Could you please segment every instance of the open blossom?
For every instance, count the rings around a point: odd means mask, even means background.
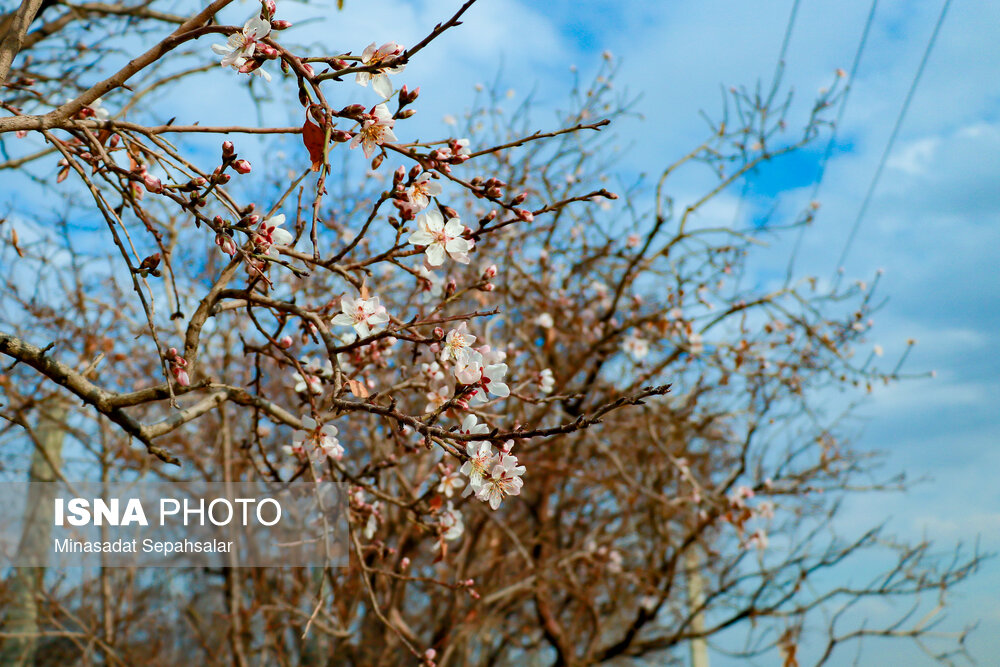
[[[473,246],[471,241],[460,236],[466,230],[458,218],[452,218],[445,222],[441,213],[436,210],[431,210],[417,217],[417,222],[419,229],[411,234],[408,240],[411,244],[419,246],[426,246],[425,252],[427,264],[433,267],[440,266],[444,261],[446,253],[455,261],[465,264],[470,262],[468,253]]]
[[[467,332],[467,324],[463,321],[458,327],[449,331],[445,339],[441,354],[443,361],[453,360],[461,366],[467,365],[473,357],[472,353],[471,344],[475,342],[476,337]]]
[[[639,361],[648,355],[649,349],[649,341],[632,334],[625,338],[622,344],[622,348],[634,361]]]
[[[224,67],[231,67],[238,70],[254,55],[257,41],[264,38],[269,34],[271,27],[269,22],[256,17],[246,21],[241,33],[235,33],[229,36],[226,45],[214,44],[210,47],[217,54],[223,56],[220,64]]]
[[[484,502],[488,502],[491,508],[496,510],[505,497],[513,495],[519,495],[523,484],[521,477],[525,471],[525,467],[517,465],[517,457],[510,454],[501,453],[497,462],[494,464],[490,475],[484,479],[480,488],[477,492],[477,498]]]
[[[445,495],[446,497],[451,498],[456,491],[465,485],[465,481],[458,472],[453,472],[443,476],[437,487],[437,492]]]
[[[420,175],[406,191],[409,202],[420,209],[424,209],[429,205],[431,197],[439,195],[442,191],[442,187],[439,183],[432,179],[430,173],[425,173]]]
[[[470,458],[460,467],[460,472],[469,478],[469,484],[462,493],[464,497],[477,493],[482,486],[485,477],[491,473],[496,455],[490,443],[483,441],[469,441],[466,446],[466,452]]]
[[[384,103],[374,106],[367,118],[363,121],[361,129],[355,133],[349,147],[353,149],[362,144],[364,155],[370,159],[376,147],[386,142],[398,141],[393,131],[394,121],[391,114]]]
[[[502,363],[484,366],[478,361],[474,360],[456,373],[457,380],[464,384],[475,386],[469,394],[469,401],[473,404],[480,404],[488,401],[488,395],[501,398],[509,396],[510,392],[509,388],[503,381],[508,371],[507,365]]]
[[[386,309],[381,305],[377,296],[367,299],[362,298],[354,299],[345,295],[341,299],[341,305],[342,313],[338,314],[331,320],[332,324],[343,326],[352,326],[360,337],[367,337],[380,325],[387,323],[389,319]]]
[[[442,537],[445,540],[451,541],[459,538],[464,533],[464,526],[461,513],[455,509],[452,502],[448,501],[445,508],[440,513],[440,524],[443,529]]]
[[[444,405],[452,397],[451,389],[446,385],[439,385],[431,389],[426,395],[428,402],[424,409],[425,413],[434,413]]]
[[[277,247],[289,246],[294,240],[293,234],[280,227],[285,221],[285,214],[278,214],[261,222],[251,238],[257,250],[263,254],[277,256]]]
[[[336,436],[338,432],[337,428],[332,425],[319,426],[315,419],[309,416],[302,416],[303,430],[298,430],[293,433],[293,446],[287,450],[296,453],[305,452],[310,444],[324,455],[340,460],[343,455],[344,450]]]
[[[366,87],[370,81],[373,89],[381,96],[387,99],[392,96],[393,92],[392,84],[388,74],[401,73],[405,68],[405,64],[394,67],[380,68],[373,72],[357,72],[355,79],[356,83]],[[377,48],[374,41],[362,52],[362,64],[366,66],[376,66],[388,59],[401,55],[405,51],[404,47],[394,42],[389,42]]]

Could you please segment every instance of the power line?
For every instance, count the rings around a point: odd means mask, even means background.
[[[821,184],[825,175],[825,171],[835,143],[838,129],[841,127],[845,112],[850,91],[853,86],[858,68],[867,42],[877,8],[878,0],[872,0],[870,8],[853,60],[847,80],[847,84],[842,96],[836,118],[832,127],[831,134],[820,161],[817,177],[809,197],[810,202],[816,201]],[[789,261],[786,275],[790,278],[794,270],[794,264],[800,249],[806,226],[802,225],[798,232]]]
[[[883,152],[876,170],[836,266],[842,267],[866,212],[884,167],[890,154],[906,114],[944,21],[951,0],[945,0],[931,36],[894,126],[887,144]]]
[[[772,81],[768,99],[772,100],[778,90],[785,66],[785,60],[801,0],[794,0],[789,14]],[[738,222],[749,190],[751,173],[747,173],[743,180],[743,184],[734,219],[734,227]]]

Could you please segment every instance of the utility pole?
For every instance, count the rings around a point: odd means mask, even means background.
[[[688,608],[691,615],[691,629],[696,635],[701,635],[705,629],[705,621],[703,607],[705,601],[701,571],[701,564],[698,551],[700,547],[696,544],[692,544],[685,552],[685,558]],[[690,641],[690,667],[709,667],[707,641],[704,636],[697,636]]]

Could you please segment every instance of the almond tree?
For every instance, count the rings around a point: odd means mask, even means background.
[[[415,141],[409,126],[421,97],[404,69],[475,4],[467,1],[416,45],[343,43],[333,52],[301,47],[274,2],[267,0],[238,26],[220,22],[230,0],[217,0],[191,16],[163,12],[158,3],[62,5],[26,0],[4,22],[0,66],[4,180],[37,190],[5,215],[0,343],[9,468],[25,470],[47,404],[74,399],[64,417],[63,473],[105,479],[130,475],[203,480],[332,480],[350,485],[350,561],[348,568],[176,570],[161,578],[109,569],[91,582],[50,575],[34,591],[35,660],[129,664],[578,664],[681,661],[707,643],[745,657],[780,651],[785,665],[820,663],[866,637],[908,639],[945,663],[961,651],[965,634],[934,635],[945,595],[980,563],[979,553],[942,558],[928,544],[895,542],[880,528],[841,537],[836,513],[845,494],[903,489],[902,478],[875,476],[872,456],[843,439],[842,416],[823,409],[831,394],[900,379],[901,362],[886,370],[865,344],[877,281],[831,290],[809,276],[762,284],[751,263],[757,245],[812,220],[814,205],[795,220],[748,227],[710,222],[705,205],[764,161],[801,148],[819,135],[839,86],[822,95],[794,133],[778,90],[735,90],[704,142],[664,169],[656,183],[614,184],[611,121],[629,112],[631,100],[615,93],[610,56],[590,83],[577,82],[557,124],[543,126],[527,104],[512,110],[492,90],[441,140]],[[215,125],[172,117],[169,95],[197,95],[200,74],[222,65],[232,88],[249,86],[260,103],[278,99],[294,121],[288,127]],[[671,175],[700,166],[717,180],[700,199],[674,205]],[[889,569],[864,584],[846,583],[849,563],[871,549],[893,560]],[[871,597],[897,604],[896,614],[867,621],[861,607]],[[239,156],[264,144],[271,158],[264,165]],[[352,104],[332,104],[334,90]]]

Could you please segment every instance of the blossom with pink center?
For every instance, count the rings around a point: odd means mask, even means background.
[[[462,322],[458,327],[449,331],[442,346],[441,357],[443,361],[453,360],[461,366],[468,364],[473,358],[471,346],[476,340],[476,337],[468,333],[466,323]]]
[[[366,158],[371,158],[377,146],[390,142],[397,141],[397,137],[393,132],[394,121],[391,114],[384,103],[374,106],[363,122],[361,129],[355,133],[350,144],[351,150],[361,144]]]
[[[341,312],[331,319],[332,324],[343,326],[352,326],[360,337],[364,338],[372,334],[380,326],[390,321],[385,307],[381,305],[377,296],[367,299],[362,298],[354,299],[345,295],[341,299]]]
[[[220,64],[224,67],[231,67],[238,70],[254,55],[257,42],[269,34],[271,27],[269,22],[255,17],[246,22],[241,32],[232,34],[228,37],[226,45],[214,44],[210,47],[217,54],[223,56]]]
[[[490,443],[483,441],[470,441],[466,446],[466,452],[470,458],[462,464],[460,472],[469,478],[469,484],[463,492],[463,498],[478,492],[483,484],[484,479],[491,473],[496,455]]]
[[[477,361],[473,361],[456,373],[457,380],[463,384],[474,385],[468,396],[470,404],[478,404],[487,403],[489,395],[500,398],[504,398],[510,395],[509,387],[503,381],[508,371],[507,365],[502,363],[483,366]]]
[[[451,498],[456,491],[465,485],[465,481],[458,472],[453,472],[443,476],[437,487],[437,492],[445,495],[446,497]]]
[[[442,265],[446,254],[459,263],[468,264],[470,261],[468,253],[473,247],[473,242],[460,236],[465,232],[465,228],[458,218],[452,218],[445,222],[441,213],[436,210],[431,210],[417,217],[418,230],[412,233],[408,239],[409,243],[418,246],[425,246],[426,260],[428,265],[434,267]]]
[[[493,465],[490,475],[484,479],[477,493],[477,499],[488,503],[493,510],[498,509],[503,499],[508,496],[519,495],[523,484],[521,477],[525,471],[525,467],[517,465],[517,457],[509,454],[500,454],[497,462]]]
[[[430,173],[424,173],[414,181],[414,182],[406,191],[407,198],[411,204],[421,210],[427,207],[430,202],[430,198],[441,194],[442,190],[442,186],[437,182],[432,179]]]
[[[289,232],[281,227],[285,221],[285,214],[279,214],[263,220],[251,237],[257,252],[277,257],[277,247],[286,247],[294,241],[294,236]]]
[[[374,72],[357,72],[355,79],[356,83],[366,87],[370,81],[376,93],[386,99],[392,96],[393,92],[392,84],[388,75],[402,72],[405,68],[405,64],[392,67],[379,68]],[[377,48],[373,41],[362,53],[362,64],[366,66],[376,66],[385,61],[396,57],[402,54],[406,48],[394,42],[389,42]]]
[[[295,453],[306,452],[310,445],[323,455],[339,460],[344,455],[344,450],[336,437],[338,430],[334,425],[326,425],[320,426],[315,419],[309,416],[303,416],[301,420],[304,430],[296,430],[293,434],[293,444],[290,450]]]

